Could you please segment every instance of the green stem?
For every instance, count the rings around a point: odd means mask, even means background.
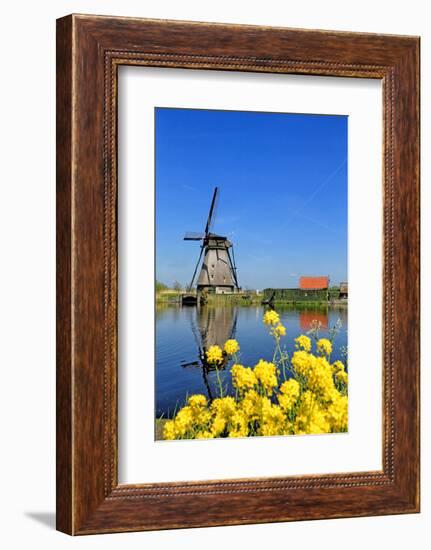
[[[223,396],[223,388],[222,383],[220,377],[219,370],[217,366],[215,366],[216,371],[216,375],[219,388],[220,398],[224,397]]]

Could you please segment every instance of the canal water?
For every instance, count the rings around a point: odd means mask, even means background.
[[[176,305],[167,306],[157,306],[156,315],[156,417],[170,418],[184,403],[187,395],[200,392],[210,398],[217,396],[218,383],[215,371],[209,371],[201,359],[203,349],[215,344],[222,346],[227,339],[236,338],[240,345],[240,363],[246,366],[254,366],[260,359],[271,360],[274,349],[273,340],[262,320],[265,308],[261,305],[232,307],[226,306],[183,307]],[[300,334],[305,334],[316,321],[320,324],[320,337],[328,337],[330,329],[338,324],[340,328],[335,336],[331,361],[344,358],[343,354],[347,347],[348,311],[346,305],[318,307],[293,306],[277,307],[276,309],[287,330],[286,336],[282,338],[282,345],[291,356],[294,350],[294,339]],[[231,391],[229,371],[225,370],[219,373],[225,386]]]

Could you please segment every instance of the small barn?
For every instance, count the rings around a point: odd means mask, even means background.
[[[329,280],[330,282],[329,276],[301,276],[299,280],[299,288],[302,290],[328,290],[329,286]]]

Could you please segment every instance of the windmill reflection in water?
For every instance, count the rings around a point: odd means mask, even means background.
[[[210,346],[217,345],[222,348],[226,341],[235,337],[236,332],[238,311],[236,307],[221,307],[199,306],[194,308],[190,308],[190,323],[197,350],[197,360],[189,362],[181,362],[182,368],[197,368],[201,370],[203,381],[207,391],[208,400],[212,401],[217,396],[211,388],[210,379],[210,373],[215,372],[216,368],[213,364],[209,364],[206,359],[206,352]],[[227,357],[217,368],[220,371],[225,370],[228,363]]]

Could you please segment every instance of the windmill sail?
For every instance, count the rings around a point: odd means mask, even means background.
[[[212,226],[215,216],[215,212],[217,204],[218,199],[219,191],[218,187],[215,187],[215,188],[210,208],[206,226],[205,231],[205,236],[207,236]]]
[[[203,233],[193,232],[187,232],[184,237],[184,240],[201,240],[203,239],[205,235]]]

